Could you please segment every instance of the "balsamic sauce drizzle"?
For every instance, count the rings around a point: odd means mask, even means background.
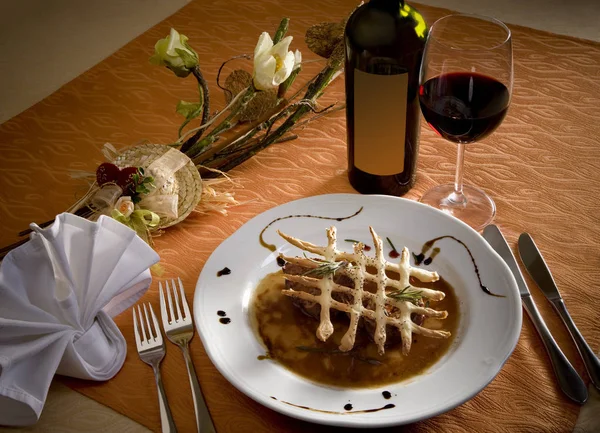
[[[395,408],[395,404],[387,404],[383,407],[363,410],[352,411],[353,407],[350,403],[344,405],[345,412],[340,412],[332,411],[317,409],[306,406],[299,405],[285,401],[279,400],[273,396],[270,397],[274,400],[279,401],[285,404],[302,409],[308,410],[321,413],[334,414],[345,414],[352,415],[350,414],[370,413],[377,412],[383,410]]]
[[[361,205],[361,208],[353,214],[345,217],[332,217],[312,215],[290,215],[282,217],[277,218],[272,221],[266,226],[263,229],[260,233],[259,237],[259,241],[262,246],[272,251],[276,251],[276,245],[265,243],[263,236],[266,230],[273,224],[278,221],[286,219],[295,218],[312,218],[330,220],[341,221],[352,218],[356,216],[362,212],[363,208]]]
[[[478,267],[476,263],[473,255],[470,250],[464,242],[451,235],[444,235],[427,241],[423,246],[420,254],[413,254],[414,259],[417,266],[422,263],[426,265],[432,264],[433,259],[440,253],[440,248],[434,248],[431,255],[425,259],[425,255],[434,244],[441,239],[448,238],[452,239],[460,244],[465,248],[471,259],[481,290],[490,296],[499,297],[506,297],[503,295],[499,295],[492,292],[482,283]]]
[[[224,267],[224,268],[217,272],[217,277],[220,277],[224,275],[229,275],[231,274],[231,270],[227,267]]]

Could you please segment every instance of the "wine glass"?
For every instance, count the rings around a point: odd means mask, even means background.
[[[463,185],[463,169],[465,145],[482,139],[494,131],[502,122],[510,104],[513,82],[512,48],[511,33],[506,25],[494,18],[465,14],[452,14],[437,20],[430,29],[421,66],[419,97],[422,112],[426,121],[439,136],[458,144],[458,153],[454,184],[436,186],[425,193],[419,201],[452,214],[478,231],[491,222],[495,215],[495,203],[485,192],[476,187]]]

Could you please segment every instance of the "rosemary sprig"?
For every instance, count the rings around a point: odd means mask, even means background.
[[[333,355],[337,355],[350,356],[355,359],[372,365],[382,365],[381,361],[372,358],[364,357],[359,355],[353,350],[344,352],[339,349],[331,349],[318,347],[304,346],[296,346],[296,349],[302,351],[314,353],[321,353]]]
[[[392,249],[392,250],[397,252],[397,250],[392,242],[389,237],[386,237],[386,239]]]
[[[316,268],[310,269],[302,274],[304,276],[309,276],[324,277],[331,274],[335,274],[339,270],[344,268],[348,266],[349,262],[345,261],[335,262],[321,261],[315,260],[305,256],[307,259],[315,263],[319,264]]]
[[[387,296],[398,301],[402,301],[416,303],[422,299],[422,291],[418,291],[410,290],[410,285],[401,290],[396,290],[387,294]]]

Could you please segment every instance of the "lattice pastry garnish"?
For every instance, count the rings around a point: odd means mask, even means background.
[[[439,275],[435,272],[431,272],[411,266],[409,262],[409,252],[406,247],[402,250],[398,265],[385,260],[381,240],[372,227],[369,227],[375,247],[375,257],[365,256],[363,243],[355,243],[353,254],[338,250],[336,244],[336,229],[333,225],[327,231],[328,245],[323,247],[298,239],[278,231],[279,235],[293,245],[307,252],[319,255],[323,258],[319,260],[306,257],[289,257],[280,255],[285,261],[310,270],[300,275],[284,274],[286,280],[303,286],[319,289],[320,293],[316,294],[294,289],[286,289],[281,292],[290,297],[320,305],[320,322],[316,334],[321,341],[325,341],[332,335],[334,330],[330,315],[331,308],[349,314],[350,323],[338,349],[349,352],[354,346],[360,318],[374,323],[373,339],[381,355],[385,354],[386,329],[388,325],[396,328],[400,331],[403,355],[407,355],[411,348],[413,333],[436,338],[448,338],[451,334],[446,331],[429,329],[419,325],[412,320],[411,315],[415,314],[442,319],[447,317],[447,311],[440,311],[419,305],[404,299],[412,297],[438,301],[444,298],[445,294],[436,290],[411,286],[409,279],[412,276],[423,282],[438,281]],[[334,274],[340,274],[349,278],[353,283],[353,287],[339,284],[334,281]],[[367,281],[375,283],[377,290],[373,293],[364,288]],[[399,275],[399,279],[392,279],[386,275],[386,271],[392,271]],[[349,302],[341,302],[333,298],[336,292]],[[374,273],[367,272],[367,267],[374,269]],[[309,275],[323,276],[316,279]]]

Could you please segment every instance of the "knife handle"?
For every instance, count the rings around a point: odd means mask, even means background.
[[[567,310],[562,298],[551,302],[554,308],[558,313],[569,332],[576,345],[591,380],[595,387],[600,390],[600,359],[596,356],[583,337],[576,326]]]
[[[577,372],[572,366],[555,341],[546,325],[530,295],[526,296],[522,296],[522,302],[538,333],[550,358],[555,375],[563,392],[571,399],[579,404],[583,404],[587,401],[588,395],[587,387]]]

